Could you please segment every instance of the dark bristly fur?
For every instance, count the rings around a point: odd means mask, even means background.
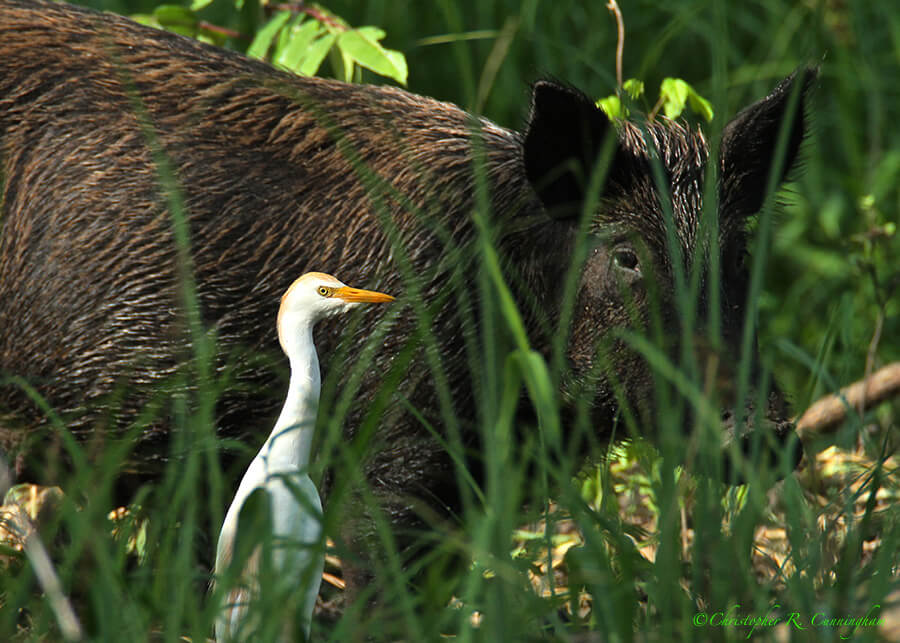
[[[466,244],[473,236],[473,137],[480,137],[494,227],[536,345],[547,350],[539,315],[558,310],[560,286],[570,261],[584,189],[606,136],[617,129],[578,91],[545,81],[535,84],[528,132],[522,136],[446,104],[393,88],[294,77],[244,57],[109,15],[38,0],[0,0],[0,170],[4,179],[0,215],[0,372],[26,377],[80,437],[120,432],[155,392],[164,391],[191,351],[178,288],[177,254],[168,204],[142,118],[171,163],[184,198],[202,321],[216,331],[219,373],[228,366],[238,379],[216,407],[220,433],[234,436],[270,425],[280,389],[271,369],[253,356],[278,352],[273,320],[278,298],[296,276],[312,269],[335,271],[345,282],[403,295],[402,256],[409,260],[425,304],[445,303],[433,312],[433,327],[465,445],[476,445],[475,410],[457,297],[448,291],[448,277],[470,256]],[[607,376],[614,373],[629,403],[652,423],[652,376],[640,356],[618,341],[599,363],[597,349],[612,328],[633,326],[622,285],[645,325],[650,318],[646,282],[652,273],[662,294],[675,290],[660,201],[651,173],[650,147],[657,149],[670,190],[680,254],[689,263],[696,243],[708,146],[701,135],[663,119],[642,129],[623,123],[591,230],[597,236],[580,279],[568,351],[571,372],[563,379],[563,398],[590,395],[598,436],[604,437],[619,406]],[[746,302],[744,219],[758,211],[794,82],[795,76],[735,119],[724,133],[719,167],[722,316],[728,348],[737,348]],[[364,472],[392,522],[401,530],[420,524],[414,505],[422,501],[444,515],[460,505],[451,459],[431,434],[398,404],[380,423]],[[16,386],[0,388],[0,445],[15,457],[22,473],[35,461],[34,438],[46,421]],[[361,397],[369,396],[417,329],[414,315],[405,310],[389,330],[363,383]],[[127,468],[145,477],[156,475],[168,455],[168,419],[162,416],[142,433]],[[397,389],[432,422],[440,425],[433,379],[420,349]],[[802,106],[789,116],[792,126],[783,167],[791,169],[804,131]],[[343,538],[361,549],[372,524],[358,515],[345,521]],[[766,415],[783,439],[789,431],[787,409],[775,390]],[[318,332],[319,354],[328,357],[341,332],[333,323]],[[371,311],[352,342],[361,347],[379,311]],[[366,409],[363,403],[348,418],[346,434],[355,435]],[[366,569],[347,570],[351,589],[365,582]],[[663,319],[677,329],[672,303],[663,296]],[[801,91],[806,94],[815,72],[803,71]],[[396,229],[396,239],[383,226],[385,215]]]

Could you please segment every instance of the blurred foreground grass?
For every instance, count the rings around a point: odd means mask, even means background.
[[[535,456],[540,443],[517,445],[487,492],[487,505],[459,517],[454,528],[438,525],[430,538],[438,544],[430,571],[398,569],[388,560],[370,594],[382,599],[374,609],[360,602],[336,615],[325,605],[312,633],[316,640],[384,640],[631,641],[710,640],[900,640],[900,521],[896,451],[899,404],[881,405],[833,433],[809,440],[806,467],[770,489],[774,472],[761,469],[744,487],[732,488],[685,473],[670,444],[657,450],[640,441],[614,447],[596,466],[586,466],[573,454],[562,463]],[[651,85],[673,75],[687,79],[713,100],[719,118],[726,119],[800,64],[826,56],[811,112],[815,125],[806,149],[805,170],[790,187],[773,242],[760,307],[760,342],[765,360],[800,411],[819,396],[900,358],[900,242],[895,232],[900,206],[900,63],[900,16],[874,3],[761,0],[751,3],[687,0],[675,2],[621,2],[628,30],[625,68]],[[94,466],[77,457],[64,493],[17,486],[0,513],[4,543],[0,551],[0,640],[61,640],[56,613],[19,546],[33,519],[87,639],[100,641],[205,640],[216,613],[207,596],[212,538],[209,525],[230,499],[230,488],[209,491],[210,446],[203,441],[187,461],[171,466],[157,484],[142,489],[131,508],[116,508],[110,496],[123,446]],[[450,100],[517,128],[527,108],[527,82],[547,72],[599,96],[611,93],[615,34],[603,3],[517,1],[404,3],[386,1],[332,2],[327,6],[354,25],[374,24],[386,29],[388,47],[404,52],[410,62],[409,89]],[[340,551],[335,550],[323,597],[340,604]],[[720,612],[738,618],[778,616],[779,625],[715,624],[708,620]],[[185,436],[196,435],[188,403],[178,399],[172,405]],[[219,2],[209,7],[209,18],[239,28],[239,20]],[[125,13],[147,12],[154,2],[104,2]],[[873,626],[834,625],[830,619],[857,619],[869,615],[885,620]],[[495,310],[495,330],[506,323],[503,310]],[[209,389],[204,399],[207,411],[217,392]],[[504,384],[503,361],[492,377]],[[381,533],[386,551],[391,552],[391,536]],[[497,329],[496,345],[509,344]],[[334,391],[326,409],[339,404]]]

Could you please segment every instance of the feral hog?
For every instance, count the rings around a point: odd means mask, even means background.
[[[700,221],[708,148],[701,134],[664,119],[646,125],[612,124],[584,94],[551,81],[535,83],[526,133],[518,134],[447,104],[396,89],[293,76],[251,59],[107,14],[40,0],[0,1],[0,170],[4,179],[0,215],[0,372],[27,379],[80,438],[126,426],[191,355],[191,334],[184,319],[171,183],[177,184],[190,234],[191,264],[202,323],[215,331],[218,373],[228,369],[233,384],[217,403],[219,434],[259,439],[271,425],[283,384],[258,354],[279,355],[273,320],[279,297],[297,276],[311,270],[336,271],[350,283],[415,298],[428,309],[436,350],[414,348],[408,366],[397,357],[422,333],[410,305],[396,316],[369,362],[358,398],[371,401],[384,374],[400,367],[395,396],[370,442],[363,473],[399,532],[420,524],[420,505],[447,516],[460,505],[453,460],[429,427],[442,427],[438,390],[443,385],[475,478],[479,479],[477,405],[466,340],[478,332],[463,320],[479,320],[478,301],[459,282],[474,284],[476,184],[483,171],[492,234],[534,347],[549,353],[590,180],[602,158],[612,158],[588,224],[589,248],[578,280],[559,398],[587,405],[597,438],[606,438],[625,402],[644,427],[654,425],[654,378],[644,356],[612,330],[649,326],[661,319],[675,357],[683,334],[675,299],[676,262],[689,271],[702,238]],[[724,131],[718,159],[718,281],[718,298],[701,289],[698,328],[708,314],[706,301],[717,301],[725,355],[739,355],[747,301],[746,224],[761,208],[773,163],[783,177],[793,165],[804,134],[803,100],[816,73],[809,69],[784,80],[772,94],[740,113]],[[35,462],[34,441],[46,419],[15,384],[0,388],[0,437],[22,472]],[[151,478],[170,456],[166,414],[147,424],[125,468]],[[761,415],[778,443],[793,432],[782,394],[773,387],[763,414],[723,407],[723,431],[740,432],[746,415]],[[330,360],[343,330],[335,321],[322,324],[316,339],[325,374],[342,366]],[[373,529],[368,519],[344,520],[342,539],[359,547]],[[382,311],[371,310],[350,338],[348,355],[360,351]],[[354,439],[369,405],[354,405],[346,421],[346,439]],[[781,123],[788,133],[783,157],[775,158]],[[366,570],[349,570],[349,585],[365,582]],[[666,210],[673,214],[671,236],[666,230]],[[399,402],[402,394],[421,417]],[[440,378],[426,364],[440,363]]]

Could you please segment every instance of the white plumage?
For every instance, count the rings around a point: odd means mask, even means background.
[[[223,576],[231,563],[241,510],[250,495],[258,489],[264,490],[269,503],[272,534],[262,534],[242,529],[240,538],[252,538],[254,548],[241,573],[240,581],[230,593],[216,623],[217,641],[247,640],[263,624],[258,620],[250,620],[248,606],[262,594],[273,597],[283,609],[286,600],[296,603],[282,613],[296,613],[300,621],[277,624],[283,641],[293,640],[290,635],[300,629],[309,637],[312,615],[324,565],[324,549],[321,524],[322,508],[318,492],[307,472],[321,386],[319,363],[313,340],[313,326],[322,318],[344,312],[364,302],[387,302],[394,299],[390,295],[351,288],[330,275],[314,272],[303,275],[293,283],[282,298],[277,320],[279,341],[290,362],[290,383],[284,406],[269,437],[246,471],[223,523],[217,548],[215,571],[217,580]],[[271,554],[272,582],[262,588],[259,583],[262,556],[261,543],[267,539],[273,543]]]

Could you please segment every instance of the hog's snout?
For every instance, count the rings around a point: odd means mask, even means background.
[[[802,446],[796,433],[794,422],[789,418],[787,405],[779,391],[775,390],[769,394],[766,408],[759,411],[753,399],[747,402],[742,413],[738,415],[733,408],[722,410],[722,424],[724,435],[722,446],[726,453],[725,462],[725,480],[731,480],[735,463],[731,455],[733,445],[738,451],[747,463],[746,467],[738,467],[736,479],[739,483],[746,481],[743,472],[748,466],[757,469],[765,468],[775,472],[780,478],[797,467],[803,455]]]

